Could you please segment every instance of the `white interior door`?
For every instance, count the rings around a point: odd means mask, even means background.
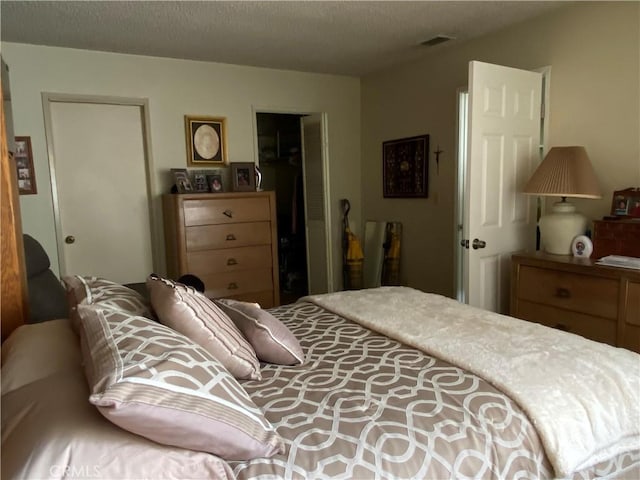
[[[142,282],[153,269],[150,211],[145,166],[145,154],[141,106],[85,103],[50,102],[53,161],[59,228],[58,236],[61,274],[95,275],[121,283]]]
[[[510,254],[516,251],[535,248],[535,199],[521,193],[523,186],[539,162],[540,121],[542,77],[540,73],[472,61],[469,70],[469,114],[468,159],[466,176],[464,238],[470,240],[464,254],[466,299],[469,304],[493,311],[507,313],[509,304]]]
[[[327,210],[325,194],[325,175],[323,158],[325,150],[322,119],[322,114],[313,114],[301,117],[303,169],[305,201],[305,217],[307,250],[308,284],[309,295],[330,292],[329,278],[331,278],[328,246],[327,229]]]

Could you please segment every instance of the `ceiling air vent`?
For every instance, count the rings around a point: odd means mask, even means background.
[[[455,39],[455,37],[443,35],[438,35],[436,36],[431,38],[420,43],[421,45],[430,47]]]

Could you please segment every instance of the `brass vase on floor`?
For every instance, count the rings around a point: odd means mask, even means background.
[[[386,236],[385,249],[382,273],[382,279],[381,284],[387,286],[393,286],[400,285],[400,254],[402,225],[400,222],[388,222],[386,226]]]
[[[356,235],[350,230],[348,218],[348,214],[350,210],[350,202],[346,199],[342,199],[341,202],[343,213],[343,286],[344,290],[354,290],[363,288],[363,264],[364,256],[360,242]]]

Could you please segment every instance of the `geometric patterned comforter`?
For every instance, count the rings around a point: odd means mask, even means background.
[[[269,310],[286,325],[300,341],[307,357],[303,366],[262,365],[262,381],[243,381],[242,385],[285,440],[287,451],[283,455],[246,462],[229,462],[238,479],[275,478],[303,479],[406,478],[436,479],[481,478],[511,479],[516,478],[553,478],[553,473],[535,429],[527,417],[511,399],[479,377],[336,315],[312,303],[302,302]],[[640,461],[637,454],[624,454],[614,460],[576,474],[574,478],[593,478],[624,471]]]

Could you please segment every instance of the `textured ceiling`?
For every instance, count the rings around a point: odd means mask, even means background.
[[[472,38],[563,6],[567,2],[491,1],[424,1],[412,2],[390,1],[285,1],[202,1],[2,1],[0,5],[1,40],[13,42],[217,62],[313,72],[361,76],[424,55],[428,48],[418,44],[436,35],[453,36],[457,39],[431,48],[435,50]]]

